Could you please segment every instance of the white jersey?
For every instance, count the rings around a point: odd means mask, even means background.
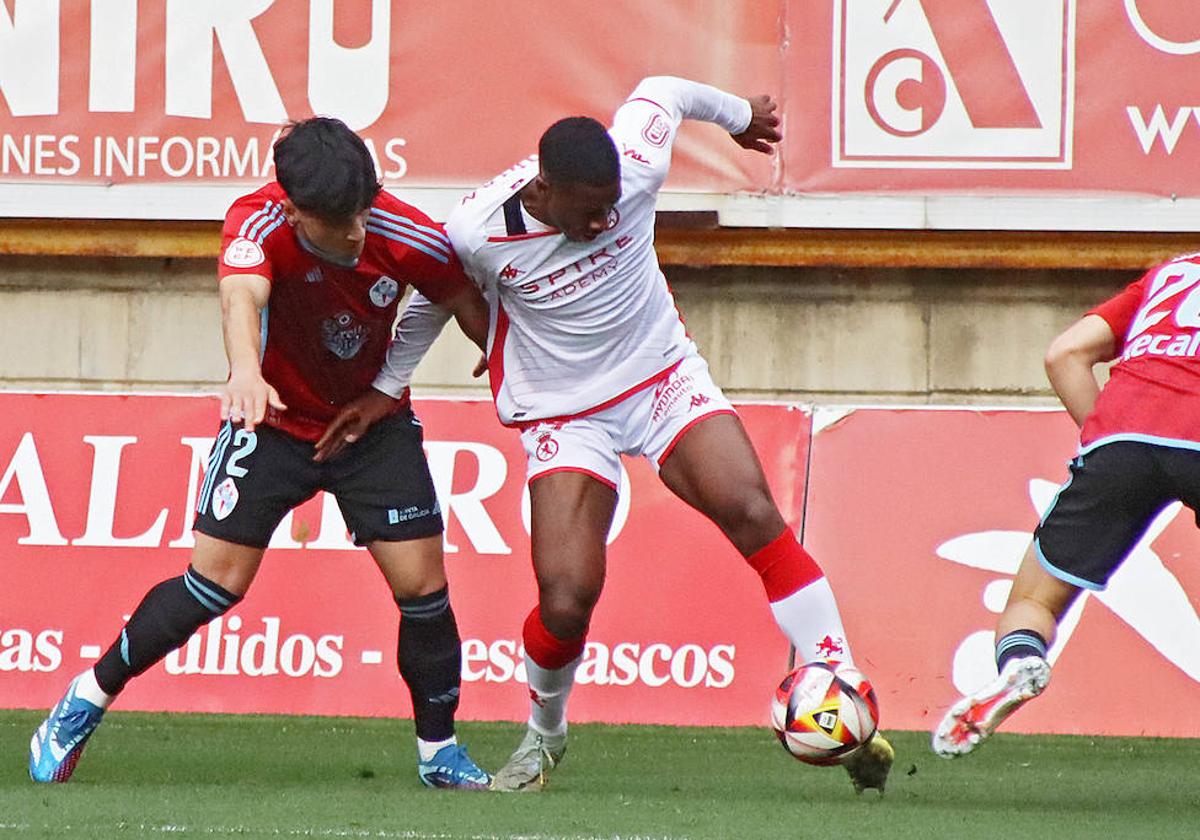
[[[667,174],[677,127],[685,117],[715,122],[734,135],[747,129],[752,115],[748,101],[709,86],[670,77],[645,79],[616,113],[610,133],[621,162],[621,196],[610,217],[608,229],[591,242],[574,242],[525,213],[517,193],[539,173],[536,156],[525,160],[466,196],[446,221],[447,232],[467,272],[480,286],[490,306],[489,369],[498,415],[504,424],[517,425],[540,419],[571,417],[594,412],[660,379],[684,358],[691,345],[654,252],[654,214],[657,194]],[[422,344],[421,329],[408,327],[408,338]],[[414,345],[407,356],[418,358],[423,349]],[[397,337],[403,342],[406,328],[402,320]],[[394,385],[406,378],[407,371],[399,371]],[[417,310],[429,306],[417,299]]]

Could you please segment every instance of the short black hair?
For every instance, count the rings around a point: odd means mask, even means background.
[[[606,186],[620,179],[619,158],[612,139],[603,125],[593,118],[582,116],[563,118],[550,126],[541,137],[538,150],[541,170],[550,183],[582,183],[594,186]]]
[[[363,140],[341,120],[327,117],[314,117],[291,124],[273,146],[277,180],[295,207],[329,221],[341,221],[355,215],[371,205],[381,188],[374,162]]]

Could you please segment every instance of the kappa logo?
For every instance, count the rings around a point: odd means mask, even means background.
[[[265,253],[259,244],[249,239],[240,237],[233,240],[226,249],[223,258],[224,264],[236,268],[249,268],[257,266],[265,262]]]
[[[385,275],[380,277],[378,281],[372,286],[369,292],[369,298],[376,307],[383,308],[395,301],[399,292],[399,285],[397,281]]]
[[[212,504],[212,515],[219,521],[224,520],[233,512],[239,500],[239,493],[233,478],[228,477],[214,489]]]
[[[691,397],[689,408],[689,411],[702,407],[712,401],[707,395],[701,394],[696,394]]]
[[[662,114],[654,113],[642,131],[642,136],[650,145],[661,148],[665,145],[670,136],[671,126]]]
[[[521,275],[526,273],[526,271],[518,268],[510,261],[499,273],[499,277],[510,280],[515,279]]]
[[[539,461],[545,462],[554,458],[557,454],[559,450],[559,446],[557,442],[549,432],[544,432],[537,439],[537,445],[535,450],[535,454]]]
[[[835,0],[834,50],[833,161],[835,167],[957,169],[1071,169],[1074,99],[1074,49],[1077,0],[970,0]]]

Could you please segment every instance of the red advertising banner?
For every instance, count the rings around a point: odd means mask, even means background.
[[[876,686],[886,728],[927,730],[961,692],[970,691],[992,677],[993,628],[1035,524],[1054,498],[1076,445],[1075,429],[1064,412],[912,409],[804,410],[784,405],[739,406],[780,505],[829,573],[858,662]],[[216,425],[215,399],[195,397],[1,394],[0,407],[0,708],[49,708],[71,677],[96,660],[146,588],[185,569],[191,544],[190,515]],[[787,645],[771,619],[757,578],[714,527],[671,495],[641,460],[629,462],[611,539],[606,590],[595,617],[571,710],[577,721],[763,726],[771,690],[787,668]],[[245,602],[130,685],[119,702],[123,709],[405,716],[411,712],[394,664],[397,611],[368,555],[350,545],[336,505],[319,496],[284,521]],[[1009,731],[1196,737],[1200,730],[1200,618],[1197,614],[1200,542],[1191,513],[1174,504],[1161,514],[1103,593],[1085,593],[1067,615],[1051,657],[1056,669],[1048,692],[1010,721]],[[528,712],[519,628],[534,601],[521,447],[484,401],[420,401],[430,463],[448,525],[445,541],[451,589],[463,639],[463,718],[522,720]],[[1146,689],[1172,700],[1172,715],[1145,715]]]
[[[875,685],[888,727],[930,730],[959,693],[974,690],[996,674],[993,662],[994,625],[1033,530],[1067,475],[1066,465],[1077,449],[1077,430],[1065,412],[970,410],[816,410],[805,543],[823,562],[838,596],[858,662]],[[1196,737],[1200,732],[1200,621],[1196,609],[1200,592],[1200,541],[1193,515],[1176,503],[1160,515],[1103,592],[1083,594],[1066,615],[1050,657],[1055,669],[1047,692],[1006,724],[1007,731]],[[1147,715],[1147,691],[1171,699],[1170,715]]]
[[[501,4],[474,0],[437,6],[381,0],[3,0],[0,4],[0,214],[124,218],[219,218],[233,196],[271,177],[270,144],[281,123],[315,113],[339,115],[367,138],[387,184],[438,215],[461,193],[531,152],[543,127],[562,115],[584,112],[605,120],[641,77],[654,74],[680,74],[739,93],[773,92],[781,102],[786,139],[775,161],[742,153],[714,127],[689,127],[678,142],[669,190],[677,208],[716,208],[724,224],[866,227],[994,227],[1194,230],[1200,202],[1200,123],[1189,84],[1200,56],[1200,6],[1169,0],[851,0],[737,3],[714,0],[586,3],[581,0],[524,0]]]
[[[147,588],[184,570],[192,543],[190,522],[207,453],[218,426],[213,398],[150,396],[2,394],[0,406],[0,707],[50,707],[71,677],[98,659]],[[787,669],[787,643],[774,624],[757,577],[714,527],[670,494],[643,461],[629,462],[611,539],[606,590],[596,613],[572,705],[573,720],[679,724],[763,724],[771,689]],[[247,598],[236,609],[197,633],[184,647],[131,684],[119,701],[122,709],[404,716],[412,711],[395,667],[397,608],[368,554],[350,544],[336,504],[320,495],[282,523]],[[524,459],[517,435],[497,424],[490,402],[433,400],[419,403],[429,460],[448,525],[445,541],[452,596],[463,640],[463,718],[521,720],[528,714],[520,628],[535,599],[524,496]],[[807,413],[787,406],[751,406],[741,409],[786,516],[799,525],[810,423]]]
[[[532,153],[543,130],[559,117],[582,112],[606,121],[643,76],[666,73],[702,79],[732,90],[773,88],[778,66],[776,4],[739,8],[721,0],[666,0],[652,5],[619,0],[599,4],[573,0],[523,0],[519,2],[397,3],[390,0],[66,0],[5,0],[0,3],[0,181],[103,186],[228,186],[228,198],[273,177],[270,148],[281,124],[318,113],[338,116],[364,136],[389,187],[452,187],[463,193]],[[743,154],[718,130],[691,132],[676,150],[675,185],[716,192],[748,188],[769,178],[771,162]],[[158,212],[185,215],[196,210],[168,207],[159,192],[106,190],[109,210],[82,194],[102,215],[148,215],[135,198],[151,195]],[[214,204],[202,201],[203,213],[214,214]]]
[[[832,34],[829,39],[814,39],[808,50],[789,50],[785,75],[789,111],[830,114],[830,122],[796,122],[785,150],[788,187],[809,192],[987,190],[1005,193],[1095,191],[1196,197],[1200,183],[1185,170],[1200,152],[1200,123],[1191,119],[1190,69],[1200,58],[1200,7],[1166,0],[1127,0],[1123,3],[1080,0],[965,2],[958,0],[834,0],[830,3],[792,4],[793,26]]]

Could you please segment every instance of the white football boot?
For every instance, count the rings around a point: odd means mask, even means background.
[[[961,699],[951,707],[932,735],[932,750],[943,758],[952,758],[969,753],[984,740],[1005,720],[1026,702],[1042,693],[1050,680],[1051,670],[1046,660],[1038,656],[1010,659],[995,680],[980,690]]]
[[[493,790],[510,792],[539,790],[546,784],[546,773],[561,763],[566,751],[566,733],[556,736],[546,736],[529,727],[524,738],[504,766],[493,775],[491,786]]]

